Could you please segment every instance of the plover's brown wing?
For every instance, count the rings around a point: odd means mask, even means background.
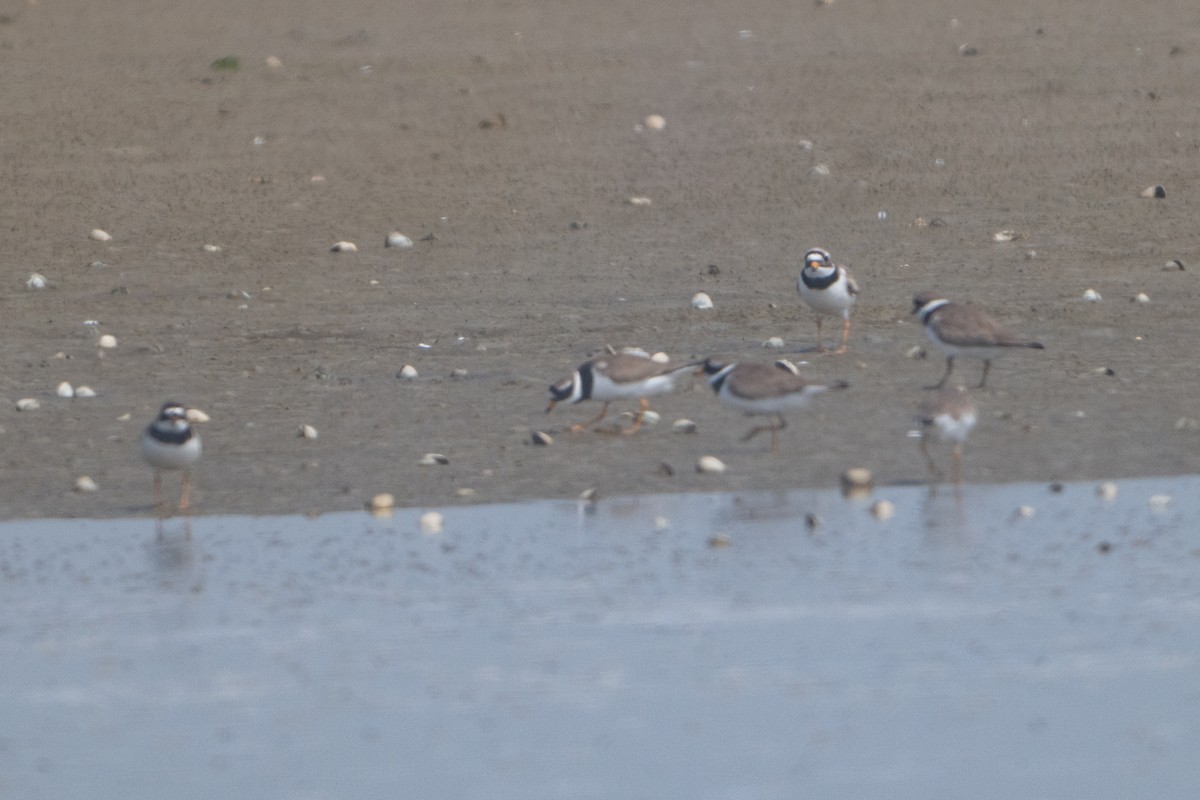
[[[1028,342],[1011,333],[980,308],[967,304],[950,303],[935,311],[931,319],[938,337],[947,344],[962,347],[1026,346]]]
[[[594,369],[601,372],[617,383],[629,383],[643,380],[682,369],[681,365],[658,362],[646,357],[627,353],[620,353],[613,355],[606,355],[595,358],[590,362]]]
[[[848,293],[851,295],[858,295],[860,292],[859,286],[849,269],[842,267],[842,270],[845,276]]]
[[[729,376],[726,382],[729,392],[738,397],[751,400],[781,397],[801,391],[807,384],[804,380],[786,370],[771,365],[755,364],[740,364]]]

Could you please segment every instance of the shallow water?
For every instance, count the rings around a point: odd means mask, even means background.
[[[167,522],[159,533],[151,520],[11,522],[0,532],[0,798],[354,798],[790,798],[794,797],[1067,798],[1200,797],[1200,542],[1195,538],[1200,478],[1124,480],[1114,501],[1096,498],[1093,484],[973,486],[931,494],[920,486],[879,490],[897,509],[889,521],[830,491],[658,496],[443,509],[444,532],[423,535],[414,509],[382,521],[357,512],[319,517],[205,517]],[[1174,500],[1158,508],[1148,498],[1165,491]]]

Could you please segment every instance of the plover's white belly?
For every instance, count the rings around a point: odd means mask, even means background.
[[[957,419],[947,412],[935,416],[932,421],[938,432],[938,436],[942,441],[960,443],[964,442],[976,424],[976,415],[972,413],[963,415]]]
[[[727,387],[723,387],[718,398],[728,405],[751,414],[771,414],[789,410],[801,409],[807,406],[811,395],[818,392],[808,387],[801,391],[785,395],[759,399],[743,397],[730,392]]]
[[[636,399],[668,393],[674,389],[674,377],[670,374],[657,376],[641,381],[629,383],[618,383],[603,375],[595,374],[591,394],[592,400],[607,401],[623,399]]]
[[[812,289],[805,285],[801,277],[797,283],[798,289],[801,296],[808,305],[820,313],[835,315],[847,315],[857,298],[849,292],[846,280],[839,280],[824,289]]]
[[[201,457],[201,443],[198,435],[194,435],[186,442],[180,445],[164,443],[153,438],[149,433],[144,433],[141,442],[141,452],[146,461],[157,469],[175,470],[187,468],[196,462]]]

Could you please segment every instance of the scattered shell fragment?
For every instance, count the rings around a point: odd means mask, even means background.
[[[712,309],[714,306],[711,298],[706,292],[697,292],[691,300],[691,304],[694,309],[703,310]]]
[[[57,386],[56,391],[57,396],[65,398],[71,398],[75,396],[75,390],[69,382],[63,381]]]
[[[331,252],[340,253],[356,253],[358,250],[357,246],[353,242],[345,241],[340,241],[331,246]]]
[[[188,408],[186,411],[185,416],[188,422],[195,424],[202,424],[210,421],[209,415],[203,411],[197,408]]]
[[[89,476],[83,475],[76,479],[74,483],[74,491],[78,493],[93,493],[99,490],[98,484]]]
[[[1165,271],[1184,271],[1185,267],[1183,263],[1180,259],[1172,259],[1166,263],[1162,269]]]
[[[549,446],[553,444],[554,440],[550,434],[542,431],[533,431],[531,435],[531,443],[538,446]]]
[[[585,502],[592,503],[596,502],[600,496],[598,490],[593,487],[584,490],[578,495],[578,499]]]
[[[651,114],[645,117],[644,122],[645,127],[652,130],[663,130],[666,126],[666,121],[664,117],[658,114]]]
[[[978,55],[979,51],[977,47],[971,44],[967,43],[959,46],[958,51],[959,55],[966,57],[970,57]]]
[[[685,418],[680,418],[675,421],[672,426],[672,430],[677,433],[692,434],[697,431],[697,423],[692,420]]]
[[[102,229],[96,228],[89,233],[89,238],[95,241],[104,242],[112,241],[112,236]]]
[[[1082,298],[1085,302],[1094,303],[1099,302],[1103,299],[1100,293],[1093,289],[1089,288],[1083,294]]]
[[[48,286],[48,282],[47,278],[39,273],[31,273],[25,284],[28,289],[35,290],[39,290],[44,289]]]
[[[427,453],[418,461],[418,465],[423,466],[446,465],[450,463],[449,458],[443,454],[435,453]]]
[[[110,334],[102,334],[98,340],[98,346],[105,349],[114,349],[117,345],[117,341],[116,337]]]
[[[1022,505],[1017,508],[1015,513],[1018,518],[1031,518],[1036,514],[1036,510],[1033,506],[1027,505]]]
[[[283,68],[283,62],[277,56],[271,55],[264,60],[264,64],[268,69],[277,70]]]
[[[995,242],[1010,242],[1018,238],[1023,238],[1016,231],[1009,229],[994,232],[991,239]]]
[[[300,428],[298,434],[299,438],[314,440],[318,438],[319,434],[316,428],[309,424],[303,424]]]
[[[30,411],[40,409],[40,402],[33,398],[21,398],[16,403],[16,409],[19,411]]]
[[[1155,494],[1149,498],[1148,502],[1151,508],[1155,510],[1162,510],[1172,502],[1171,496],[1166,494]]]
[[[84,385],[75,388],[74,394],[75,398],[92,398],[96,396],[96,392],[89,386]]]
[[[778,336],[772,336],[762,342],[762,347],[767,348],[782,348],[785,344],[783,338]]]
[[[828,164],[824,163],[819,163],[808,169],[808,175],[816,177],[824,177],[831,174],[831,170]]]
[[[926,358],[927,354],[923,347],[917,345],[910,348],[905,354],[907,358],[917,360]]]
[[[1150,298],[1147,294],[1143,292],[1139,292],[1131,299],[1137,303],[1145,304],[1150,302]]]
[[[1141,191],[1140,195],[1145,198],[1165,199],[1166,195],[1165,188],[1161,185],[1152,185]]]
[[[869,469],[860,467],[846,469],[840,477],[841,486],[843,494],[847,496],[860,496],[871,491],[873,487],[873,475]]]
[[[397,377],[401,379],[410,380],[414,379],[418,377],[418,373],[415,367],[410,364],[405,364],[397,374]]]
[[[212,253],[219,253],[223,250],[219,245],[209,244],[204,244],[201,249],[205,252]]]
[[[455,490],[455,496],[462,498],[473,497],[476,493],[476,489],[469,487],[460,487]]]
[[[661,420],[661,416],[658,412],[651,410],[646,410],[641,416],[643,424],[652,425],[658,424]],[[631,411],[631,416],[635,416],[634,415]]]
[[[1114,500],[1118,493],[1118,486],[1113,482],[1103,482],[1096,487],[1096,495],[1101,499],[1107,502]]]
[[[655,531],[659,532],[667,530],[670,528],[670,522],[668,518],[664,516],[656,516],[653,521],[653,526]]]
[[[636,206],[648,206],[652,204],[652,199],[644,196],[633,196],[628,198],[627,203]]]
[[[891,519],[895,513],[895,505],[890,501],[881,499],[872,504],[870,508],[870,512],[876,519],[883,520]]]
[[[714,456],[708,455],[704,455],[699,458],[696,463],[696,471],[700,473],[709,474],[719,474],[725,472],[726,466],[721,460]]]
[[[665,364],[670,363],[670,357],[666,352],[658,351],[650,356],[650,359],[656,363]]]
[[[394,231],[387,234],[385,238],[385,247],[392,248],[401,248],[405,249],[413,247],[413,241],[410,237],[398,232]]]
[[[375,495],[371,500],[369,506],[372,511],[391,510],[395,505],[395,497],[390,493],[381,493]]]

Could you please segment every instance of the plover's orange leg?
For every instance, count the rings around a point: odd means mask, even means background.
[[[154,506],[157,511],[162,512],[166,511],[166,504],[162,496],[162,489],[161,470],[155,469],[153,482],[154,498]]]
[[[770,450],[773,454],[779,452],[778,439],[778,431],[783,430],[786,426],[786,422],[781,414],[774,414],[772,420],[772,424],[757,426],[752,429],[742,437],[741,441],[745,442],[750,440],[758,434],[765,431],[770,431],[771,435],[771,443]]]
[[[843,354],[847,351],[847,347],[850,329],[850,321],[848,316],[844,318],[843,329],[841,343],[835,352],[835,354]]]
[[[582,423],[578,423],[570,426],[569,431],[575,433],[581,432],[605,418],[608,410],[609,403],[605,402],[602,407],[600,413],[592,419]]]
[[[826,352],[822,342],[821,332],[822,326],[822,317],[818,316],[816,321],[817,325],[816,346],[816,352]]]
[[[938,482],[943,478],[941,470],[937,466],[928,450],[926,442],[923,437],[919,442],[919,448],[927,462],[931,476],[934,482]]]
[[[179,510],[184,511],[188,510],[190,503],[190,471],[184,469],[182,477],[182,483],[181,496],[179,504]]]
[[[639,430],[643,423],[645,413],[651,409],[647,398],[639,398],[640,410],[634,415],[633,422],[631,426],[622,431],[623,436],[635,433]]]

